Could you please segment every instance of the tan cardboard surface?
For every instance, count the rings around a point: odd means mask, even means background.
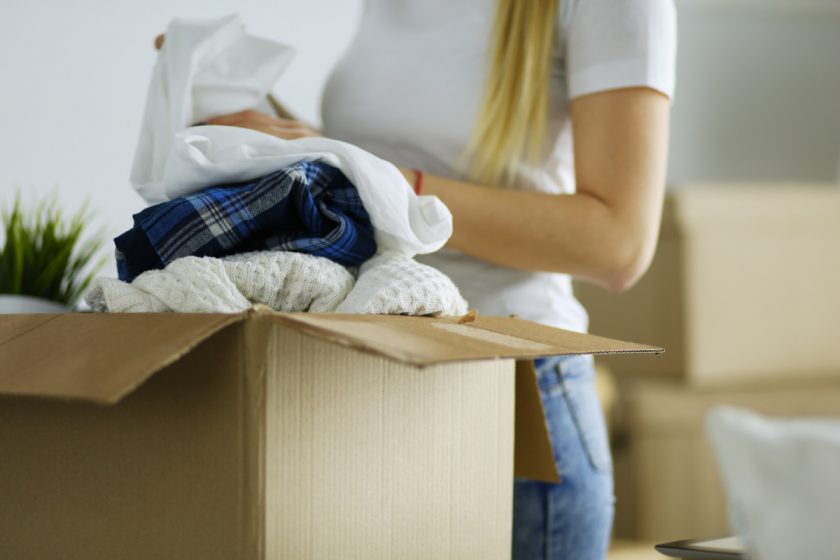
[[[254,515],[259,503],[253,489],[258,457],[245,439],[255,434],[248,421],[256,407],[245,398],[246,378],[243,369],[241,328],[226,329],[153,377],[115,406],[102,407],[85,403],[0,396],[0,556],[4,560],[149,560],[153,559],[256,560],[257,536]]]
[[[256,309],[239,314],[121,314],[5,315],[0,322],[0,394],[38,396],[113,404],[135,389],[157,371],[177,360],[213,334],[230,325],[256,317],[265,317],[267,321],[284,324],[313,336],[413,365],[426,365],[456,361],[495,358],[531,359],[539,356],[584,353],[656,353],[662,349],[560,330],[512,318],[480,317],[471,323],[459,324],[456,318],[289,313],[272,313]]]
[[[490,360],[440,364],[421,369],[369,353],[351,351],[283,325],[275,325],[269,338],[266,389],[265,448],[265,494],[266,559],[306,558],[509,559],[511,523],[514,404],[514,373],[511,360]]]
[[[226,326],[242,320],[244,315],[183,314],[103,314],[73,313],[50,315],[0,315],[0,394],[53,397],[71,400],[85,400],[105,404],[113,404],[144,382],[155,372],[183,356],[205,339]]]

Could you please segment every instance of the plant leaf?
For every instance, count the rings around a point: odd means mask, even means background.
[[[16,193],[11,210],[0,210],[0,220],[2,224],[3,244],[0,248],[0,293],[27,295],[49,299],[70,305],[75,303],[107,260],[106,255],[96,259],[104,244],[104,238],[101,229],[83,241],[92,215],[87,202],[75,213],[68,218],[64,216],[55,194],[39,201],[31,214],[27,215],[20,202],[20,193]]]

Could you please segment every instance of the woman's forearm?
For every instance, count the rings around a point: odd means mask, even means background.
[[[436,195],[451,209],[454,219],[454,233],[449,245],[470,255],[500,265],[527,270],[561,272],[592,281],[614,291],[631,287],[645,271],[653,257],[657,241],[664,191],[670,105],[668,98],[656,91],[646,88],[626,88],[579,97],[571,102],[577,193],[570,195],[559,195],[494,188],[428,175],[423,180],[423,193]],[[406,171],[410,181],[412,172]]]
[[[435,176],[425,175],[423,182],[423,193],[438,196],[450,209],[454,217],[454,231],[448,246],[491,263],[525,270],[563,272],[595,282],[611,289],[622,289],[626,283],[632,283],[640,249],[637,236],[605,202],[586,194],[558,195],[497,189]]]

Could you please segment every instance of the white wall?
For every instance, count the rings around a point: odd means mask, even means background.
[[[251,32],[295,45],[299,54],[276,87],[284,100],[300,117],[317,123],[320,90],[327,73],[351,38],[360,12],[361,0],[145,0],[141,2],[92,0],[3,0],[0,6],[0,202],[16,189],[42,193],[56,188],[64,205],[73,209],[88,197],[111,237],[129,227],[132,213],[143,207],[140,198],[130,189],[127,178],[154,56],[151,42],[172,17],[215,17],[238,11]],[[840,154],[840,0],[677,0],[680,17],[679,80],[674,111],[670,177],[673,183],[703,180],[833,179]]]
[[[840,160],[840,0],[677,0],[680,26],[676,102],[673,108],[672,145],[669,176],[672,183],[697,181],[782,180],[830,181],[836,179]]]
[[[330,69],[351,38],[360,12],[360,0],[146,0],[139,2],[120,0],[1,0],[0,5],[0,177],[0,205],[18,188],[27,193],[46,193],[56,189],[63,205],[72,210],[88,198],[110,238],[131,226],[131,215],[145,206],[128,184],[128,175],[139,127],[149,78],[156,55],[151,43],[173,17],[215,17],[238,12],[250,32],[293,45],[299,52],[275,89],[296,115],[317,124],[320,89]],[[106,273],[116,270],[111,262]]]

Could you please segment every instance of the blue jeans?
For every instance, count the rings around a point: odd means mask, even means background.
[[[559,485],[517,478],[514,484],[513,542],[513,560],[553,559],[600,560],[606,556],[610,537],[614,506],[612,462],[603,414],[593,385],[594,371],[592,356],[568,356],[541,359],[534,362],[555,459],[561,478]]]

